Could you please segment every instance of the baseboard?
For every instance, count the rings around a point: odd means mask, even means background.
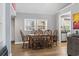
[[[24,42],[15,42],[15,44],[22,44]]]

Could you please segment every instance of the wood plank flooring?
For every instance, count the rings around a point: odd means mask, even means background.
[[[60,43],[62,44],[58,44],[58,46],[54,46],[51,48],[47,48],[38,50],[34,50],[26,48],[27,49],[22,49],[22,44],[16,44],[18,45],[12,44],[12,56],[67,56],[67,43]]]

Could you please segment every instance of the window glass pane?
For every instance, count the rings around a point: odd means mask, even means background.
[[[38,20],[34,19],[24,19],[24,30],[27,31],[31,31],[40,29],[43,30],[47,30],[47,20],[41,19],[36,19]]]

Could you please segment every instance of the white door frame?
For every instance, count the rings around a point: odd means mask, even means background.
[[[64,13],[59,15],[59,24],[58,28],[59,36],[58,34],[59,38],[58,36],[59,42],[60,44],[61,42],[61,17],[62,15],[66,15],[70,14],[71,17],[71,11],[68,12]],[[72,31],[72,20],[71,22],[71,33]],[[71,18],[70,16],[71,20],[73,19]]]

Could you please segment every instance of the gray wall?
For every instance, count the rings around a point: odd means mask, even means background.
[[[11,41],[15,41],[15,17],[12,16],[11,19],[11,31],[12,37]]]
[[[27,19],[44,19],[48,21],[48,28],[54,30],[55,28],[55,16],[53,15],[54,16],[50,15],[46,15],[34,14],[28,14],[20,13],[16,13],[15,26],[15,41],[17,42],[21,42],[22,40],[21,39],[20,32],[19,34],[20,29],[24,30],[24,21],[25,17]]]

